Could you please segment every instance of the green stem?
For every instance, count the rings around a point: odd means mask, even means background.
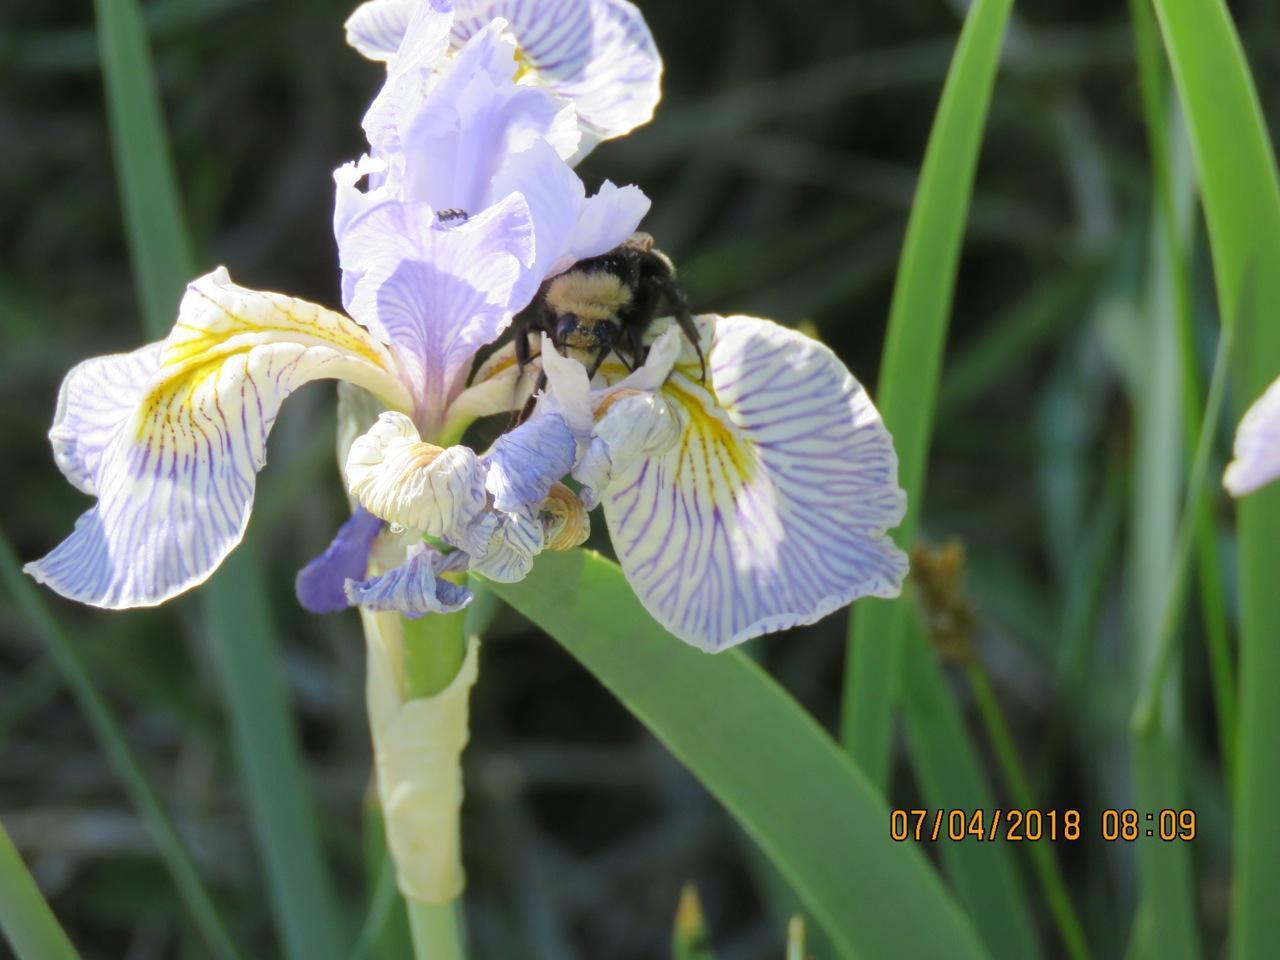
[[[405,695],[407,699],[427,698],[440,693],[455,679],[463,663],[467,649],[466,611],[456,613],[426,616],[418,619],[403,619]],[[416,960],[462,960],[466,957],[460,899],[443,904],[429,904],[405,898]]]
[[[1020,761],[1009,729],[983,666],[975,661],[966,666],[966,675],[981,717],[995,751],[1005,780],[1016,807],[1025,810],[1037,808],[1028,779]],[[1060,867],[1049,844],[1031,843],[1026,846],[1042,886],[1066,953],[1073,960],[1089,960],[1091,955],[1081,922],[1069,895]]]
[[[465,960],[466,954],[463,941],[459,902],[455,901],[445,904],[428,904],[411,900],[407,902],[416,960]]]
[[[18,960],[79,960],[79,955],[58,922],[2,825],[0,825],[0,930],[11,945]]]

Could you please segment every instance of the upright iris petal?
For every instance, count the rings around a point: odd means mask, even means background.
[[[766,319],[698,317],[699,326],[709,332],[708,383],[701,383],[697,355],[687,348],[658,390],[646,394],[643,381],[670,364],[660,363],[592,396],[595,421],[586,452],[574,473],[584,484],[584,496],[600,494],[615,551],[631,585],[650,613],[676,636],[712,652],[767,632],[815,621],[861,596],[897,596],[908,567],[906,557],[885,535],[905,513],[905,496],[897,484],[897,462],[890,438],[865,392],[828,348]],[[549,376],[557,377],[557,360],[548,367]]]
[[[459,50],[497,17],[506,20],[518,46],[516,57],[522,82],[540,84],[575,106],[586,136],[579,156],[583,156],[598,142],[625,134],[650,120],[661,96],[662,62],[641,12],[626,0],[459,0],[452,24],[451,49]],[[347,22],[348,42],[370,59],[394,63],[402,41],[426,0],[370,0],[359,7]],[[430,0],[435,11],[445,7],[441,0]]]
[[[1224,475],[1224,486],[1233,496],[1240,497],[1252,492],[1280,478],[1280,379],[1277,379],[1249,409],[1239,425],[1234,444],[1234,457]]]
[[[74,532],[47,556],[26,566],[27,572],[65,596],[98,606],[117,608],[157,604],[205,580],[242,537],[252,504],[256,473],[265,463],[266,439],[282,401],[297,387],[313,379],[342,377],[371,390],[389,407],[410,408],[411,398],[397,375],[395,357],[384,345],[348,318],[294,298],[238,288],[222,268],[192,283],[182,302],[176,326],[166,341],[128,355],[100,358],[74,368],[64,385],[52,437],[60,466],[77,486],[98,496],[98,504],[79,519]]]
[[[365,268],[360,222],[369,210],[386,201],[423,205],[422,209],[462,211],[472,217],[516,192],[528,202],[534,237],[534,263],[513,292],[511,306],[515,311],[526,305],[542,280],[579,260],[609,251],[632,234],[649,208],[649,200],[635,186],[617,187],[607,182],[589,198],[581,181],[565,161],[579,146],[579,129],[572,111],[543,90],[516,84],[512,78],[515,46],[500,20],[471,37],[432,85],[436,67],[430,51],[422,62],[415,62],[407,43],[364,121],[374,155],[336,170],[335,230],[342,255],[344,301],[351,310],[351,296]],[[364,192],[357,185],[363,177],[368,182]]]

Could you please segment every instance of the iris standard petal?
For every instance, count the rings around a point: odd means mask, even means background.
[[[1232,496],[1240,497],[1280,478],[1280,379],[1277,379],[1248,410],[1242,419],[1237,431],[1234,443],[1234,458],[1227,468],[1224,477],[1224,486]]]
[[[356,274],[349,312],[396,346],[418,402],[419,421],[434,434],[449,402],[463,389],[475,352],[503,332],[517,308],[512,296],[532,262],[533,235],[525,200],[514,194],[467,221],[445,227],[435,222],[431,210],[423,205],[387,202],[361,216],[340,242],[342,267]]]
[[[545,278],[563,272],[577,262],[612,250],[633,234],[650,208],[650,200],[637,186],[620,187],[606,181],[596,195],[587,198],[581,179],[547,142],[537,141],[524,150],[511,156],[504,167],[493,179],[493,192],[497,197],[518,191],[528,202],[535,238],[535,263],[530,273],[535,287]]]
[[[905,509],[892,442],[868,396],[841,363],[825,346],[773,322],[749,317],[717,318],[707,366],[709,384],[699,384],[697,365],[681,364],[661,390],[681,426],[679,439],[661,455],[641,458],[615,473],[604,497],[605,517],[624,572],[647,609],[675,635],[707,651],[719,650],[766,632],[813,622],[861,596],[896,597],[908,567],[906,556],[884,534],[900,522]]]
[[[417,0],[410,10],[397,3],[369,7],[360,19],[371,23],[376,18],[380,33],[369,32],[383,48],[395,43],[392,53],[385,58],[388,62],[387,78],[362,121],[371,146],[383,155],[398,153],[403,120],[423,103],[435,82],[437,70],[441,67],[448,49],[453,13],[451,0]],[[405,24],[402,35],[396,37],[397,27],[402,20]],[[348,21],[349,38],[352,21]]]
[[[472,594],[464,587],[439,576],[448,563],[448,558],[424,543],[418,543],[409,547],[404,564],[364,581],[348,580],[346,584],[347,597],[351,604],[375,611],[395,611],[406,617],[417,618],[430,613],[449,613],[462,609],[471,602]]]
[[[347,43],[369,59],[386,62],[393,58],[398,49],[416,9],[424,5],[424,0],[369,0],[357,7],[345,24]]]
[[[499,511],[510,513],[537,506],[547,497],[551,485],[569,473],[576,459],[576,440],[564,419],[555,413],[533,417],[498,438],[483,458],[486,469],[486,488],[493,498],[493,505]]]
[[[573,108],[538,88],[514,84],[515,45],[501,20],[492,23],[470,40],[438,77],[434,60],[427,58],[416,64],[405,49],[362,122],[375,155],[388,160],[390,190],[398,199],[428,202],[438,209],[459,208],[473,214],[493,200],[489,185],[508,158],[540,140],[548,142],[562,158],[572,156],[578,148],[581,134]]]
[[[661,95],[662,62],[650,32],[638,8],[625,0],[459,0],[453,30],[454,45],[460,45],[496,17],[506,18],[519,46],[519,62],[535,79],[574,105],[590,138],[581,156],[596,142],[623,135],[651,119]]]
[[[333,540],[323,553],[312,560],[298,573],[295,582],[295,594],[305,610],[319,614],[340,612],[350,606],[345,586],[347,580],[363,580],[369,563],[369,554],[375,540],[384,527],[384,521],[359,506],[351,517],[342,524]]]
[[[373,391],[388,406],[407,408],[411,401],[388,349],[352,320],[317,306],[279,294],[258,292],[235,286],[222,268],[193,282],[184,296],[175,328],[163,345],[158,367],[102,451],[91,478],[99,503],[79,519],[73,533],[47,556],[25,567],[28,573],[65,596],[93,605],[114,608],[155,605],[204,581],[242,537],[252,504],[256,473],[265,464],[267,435],[285,398],[300,385],[318,378],[344,378]]]
[[[367,510],[391,523],[439,537],[447,537],[470,524],[487,506],[484,469],[471,449],[459,446],[444,449],[422,441],[412,421],[402,413],[384,412],[371,429],[353,443],[346,459],[345,474],[349,491]]]
[[[56,464],[72,484],[85,493],[96,494],[95,477],[104,454],[121,426],[134,412],[145,387],[157,371],[164,343],[150,344],[130,353],[97,357],[81,362],[68,373],[60,388],[54,420],[49,436]]]

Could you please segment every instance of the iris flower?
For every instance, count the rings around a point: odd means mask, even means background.
[[[701,352],[668,320],[647,331],[648,357],[634,372],[613,357],[594,376],[543,338],[539,358],[522,371],[508,343],[477,367],[477,352],[498,340],[546,279],[621,243],[637,228],[650,203],[638,189],[605,184],[590,198],[570,164],[599,139],[628,131],[653,111],[661,65],[635,8],[619,0],[529,0],[525,3],[371,0],[348,21],[349,38],[363,53],[388,61],[387,81],[364,119],[370,152],[336,171],[335,223],[346,315],[284,295],[243,289],[221,268],[191,283],[169,338],[129,354],[89,359],[72,370],[62,386],[51,436],[58,465],[75,486],[99,498],[65,541],[26,570],[65,596],[110,609],[157,604],[204,581],[240,540],[248,523],[256,478],[280,404],[298,387],[319,377],[343,379],[343,473],[356,510],[327,551],[299,574],[298,597],[312,611],[357,607],[415,617],[465,607],[472,594],[450,574],[467,570],[498,581],[523,578],[541,550],[574,547],[588,535],[587,511],[600,503],[621,567],[646,608],[673,634],[707,651],[719,650],[759,634],[817,620],[860,596],[898,594],[907,560],[887,536],[905,510],[891,439],[864,390],[828,348],[772,321],[742,316],[697,318]],[[537,369],[547,376],[530,416],[480,454],[461,441],[475,418],[524,408]]]
[[[1224,485],[1231,495],[1238,497],[1248,494],[1280,478],[1280,379],[1277,379],[1247,411],[1238,428],[1234,444],[1234,459],[1228,466],[1224,476]]]

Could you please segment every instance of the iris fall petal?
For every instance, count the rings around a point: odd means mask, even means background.
[[[160,351],[158,367],[131,398],[131,408],[107,441],[71,452],[63,441],[63,459],[93,473],[82,476],[80,486],[97,492],[98,504],[79,518],[73,533],[47,556],[26,566],[26,571],[64,596],[97,606],[116,608],[155,605],[205,580],[243,536],[252,504],[256,474],[266,460],[266,439],[282,402],[296,387],[318,378],[345,378],[372,391],[388,406],[405,408],[411,403],[388,349],[350,319],[292,297],[238,288],[222,268],[191,283],[182,302],[177,323]]]
[[[709,390],[698,382],[697,367],[681,365],[661,390],[680,426],[679,439],[659,455],[640,457],[614,473],[604,496],[605,517],[624,572],[648,611],[675,635],[705,650],[716,651],[763,633],[812,622],[861,596],[896,597],[907,570],[907,559],[885,534],[904,516],[905,496],[897,484],[897,461],[890,437],[866,394],[837,358],[821,344],[769,321],[746,317],[717,318],[708,363]]]

